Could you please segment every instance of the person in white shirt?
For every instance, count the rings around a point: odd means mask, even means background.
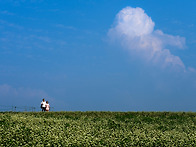
[[[44,98],[41,103],[41,106],[42,112],[45,111],[46,111],[46,102]]]
[[[50,110],[50,106],[47,100],[45,105],[46,107],[46,111],[49,111]]]

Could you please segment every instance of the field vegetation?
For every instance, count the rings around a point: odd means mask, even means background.
[[[196,146],[196,113],[192,112],[0,112],[0,146],[72,146],[145,146]]]

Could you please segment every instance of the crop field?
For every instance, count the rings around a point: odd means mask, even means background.
[[[72,146],[115,146],[158,146],[196,146],[196,113],[192,112],[0,112],[0,146]]]

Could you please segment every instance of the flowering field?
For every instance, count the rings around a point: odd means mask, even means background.
[[[196,113],[190,112],[119,112],[0,112],[0,146],[196,146]]]

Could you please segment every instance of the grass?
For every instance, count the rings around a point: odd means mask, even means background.
[[[0,145],[3,146],[196,146],[196,113],[192,112],[0,112]]]

